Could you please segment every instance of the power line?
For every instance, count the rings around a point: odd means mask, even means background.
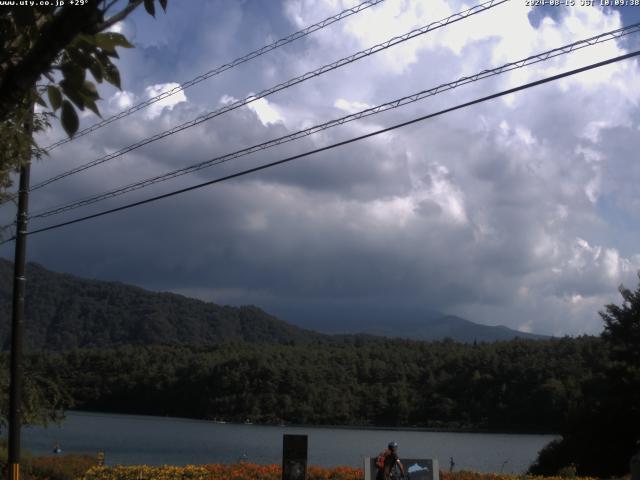
[[[118,207],[53,225],[28,232],[28,235],[44,232],[131,208],[159,200],[249,174],[311,155],[349,144],[407,126],[457,110],[540,85],[627,59],[640,55],[640,50],[619,56],[583,67],[565,72],[505,90],[464,103],[379,130],[343,141],[299,154],[209,181]],[[15,239],[11,238],[3,241],[0,245]]]
[[[81,137],[120,119],[126,117],[155,103],[185,90],[190,87],[230,69],[292,42],[366,9],[385,0],[367,0],[356,6],[345,10],[337,14],[289,35],[249,53],[230,62],[219,66],[190,80],[183,83],[178,86],[131,107],[79,131],[71,138],[64,138],[46,147],[45,150],[50,151],[77,138]]]
[[[632,25],[588,38],[515,61],[493,69],[484,70],[478,73],[407,96],[305,129],[230,153],[153,177],[147,178],[113,190],[45,210],[33,213],[29,219],[48,217],[59,214],[104,200],[118,196],[212,166],[216,165],[263,150],[299,139],[343,124],[410,104],[466,84],[534,64],[587,47],[591,46],[640,31],[640,22]]]
[[[403,35],[394,37],[389,40],[336,61],[262,91],[258,94],[249,96],[244,99],[233,102],[219,109],[197,117],[173,128],[142,140],[136,143],[50,178],[32,186],[31,191],[36,190],[56,181],[118,157],[153,142],[197,125],[228,112],[236,109],[267,96],[361,59],[416,37],[479,13],[512,0],[490,0],[438,21],[433,22],[428,25],[411,31]]]

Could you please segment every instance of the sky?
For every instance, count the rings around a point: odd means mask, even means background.
[[[383,314],[392,325],[403,311],[440,311],[480,323],[551,335],[599,334],[603,326],[598,314],[608,302],[620,303],[619,284],[636,289],[640,264],[640,164],[636,158],[640,147],[640,67],[632,59],[503,97],[269,169],[150,204],[29,237],[27,258],[55,271],[188,295],[226,305],[256,304],[290,322],[305,325],[323,318],[346,325]],[[41,210],[221,155],[515,60],[640,21],[640,8],[606,9],[596,6],[528,8],[524,1],[514,0],[292,87],[31,193],[31,211]],[[387,0],[376,6],[201,83],[144,110],[58,148],[32,166],[32,184],[373,45],[475,5],[455,0]],[[154,20],[141,9],[113,28],[128,37],[136,48],[121,52],[122,91],[102,84],[99,108],[107,116],[358,3],[346,0],[221,1],[171,0],[166,14],[158,13]],[[630,52],[640,47],[640,33],[451,90],[415,103],[66,214],[30,222],[33,229],[188,186],[357,136],[557,73]],[[46,146],[64,135],[56,124],[37,141]],[[81,113],[81,129],[98,120],[90,111]],[[2,223],[12,222],[13,206],[0,208]],[[13,244],[1,246],[0,255],[12,259]]]

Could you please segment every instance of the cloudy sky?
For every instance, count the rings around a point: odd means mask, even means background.
[[[482,323],[553,335],[599,333],[603,327],[597,313],[606,303],[619,300],[619,284],[635,288],[640,267],[640,162],[640,68],[636,59],[540,86],[254,174],[115,214],[29,237],[28,258],[50,269],[98,279],[123,281],[156,290],[168,290],[224,304],[255,304],[302,326],[322,318],[354,323],[383,311],[393,323],[395,310],[438,310]],[[512,1],[321,76],[33,192],[30,210],[40,210],[243,148],[527,56],[640,21],[640,7],[616,10],[582,6],[530,10],[523,0]],[[472,6],[469,2],[434,0],[387,0],[374,7],[191,88],[161,103],[56,149],[32,168],[32,184],[375,44]],[[121,53],[122,92],[104,86],[100,108],[108,116],[357,3],[346,0],[222,1],[170,0],[167,15],[160,13],[155,20],[141,10],[117,26],[137,47]],[[366,133],[533,80],[632,51],[640,47],[638,34],[445,92],[422,101],[79,210],[30,223],[37,228],[204,181]],[[57,126],[38,140],[46,146],[63,135]],[[0,209],[0,221],[11,222],[13,208]],[[82,114],[81,127],[96,122],[94,114]],[[4,245],[0,255],[11,259],[13,245]]]

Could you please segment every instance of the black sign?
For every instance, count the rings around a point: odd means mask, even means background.
[[[282,480],[305,480],[306,472],[308,446],[307,435],[291,435],[285,434],[283,437],[283,453],[282,476]]]

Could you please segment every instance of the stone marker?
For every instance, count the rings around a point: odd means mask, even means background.
[[[413,480],[439,480],[439,464],[437,459],[430,459],[400,458],[405,470],[408,479]],[[365,457],[364,462],[365,476],[365,480],[375,480],[377,472],[377,468],[375,465],[376,457]]]
[[[308,446],[307,435],[293,435],[285,434],[283,437],[283,453],[282,476],[282,480],[305,480],[306,472]]]

